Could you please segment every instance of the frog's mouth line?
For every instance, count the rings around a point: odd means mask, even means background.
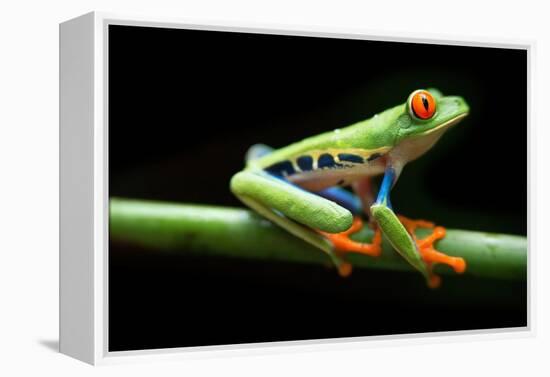
[[[421,134],[423,136],[428,135],[439,130],[455,125],[457,123],[469,114],[468,112],[460,114],[459,115],[445,122],[440,125],[425,132]]]

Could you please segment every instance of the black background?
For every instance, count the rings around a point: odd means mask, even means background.
[[[526,51],[520,50],[398,43],[304,37],[115,26],[109,26],[109,196],[240,206],[227,187],[231,176],[242,168],[247,147],[260,141],[276,148],[321,132],[346,126],[404,101],[415,88],[437,87],[445,93],[462,95],[471,106],[470,116],[447,134],[427,155],[407,166],[391,195],[395,210],[411,217],[425,217],[447,227],[526,235],[527,208]],[[110,351],[168,347],[327,338],[436,331],[526,326],[526,283],[463,277],[445,276],[441,289],[429,291],[417,273],[357,271],[348,279],[342,279],[331,269],[282,263],[168,255],[110,242],[109,263],[109,347]]]

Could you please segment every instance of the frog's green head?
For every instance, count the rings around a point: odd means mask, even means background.
[[[441,135],[444,131],[464,118],[469,113],[469,107],[463,98],[456,96],[444,96],[436,89],[425,90],[421,89],[411,93],[405,105],[401,115],[397,118],[398,130],[396,142],[397,144],[407,139],[415,139],[419,138],[424,139],[429,135]]]

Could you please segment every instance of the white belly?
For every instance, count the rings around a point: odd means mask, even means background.
[[[316,192],[334,186],[347,186],[356,181],[362,178],[372,176],[383,174],[385,166],[384,159],[380,159],[371,163],[348,168],[324,169],[298,173],[287,177],[289,181],[309,191]]]

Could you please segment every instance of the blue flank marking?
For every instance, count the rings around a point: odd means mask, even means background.
[[[335,162],[333,156],[327,153],[325,153],[319,156],[317,166],[319,169],[326,168],[343,167],[343,165]]]
[[[357,196],[345,189],[338,187],[331,187],[324,190],[317,192],[316,194],[335,202],[339,204],[353,213],[357,215],[362,213],[362,205],[360,200]]]
[[[273,175],[281,176],[288,175],[292,175],[296,172],[290,160],[285,160],[280,162],[279,162],[265,168],[264,170]]]
[[[364,163],[364,159],[361,156],[348,153],[341,153],[337,155],[339,156],[337,157],[341,160],[339,161],[345,161],[355,163]]]
[[[297,164],[301,171],[305,172],[313,169],[313,158],[308,155],[304,155],[306,156],[301,156],[297,158]]]
[[[395,171],[392,167],[388,167],[385,172],[381,186],[376,200],[376,204],[384,204],[392,210],[390,199],[390,193],[395,177]]]

